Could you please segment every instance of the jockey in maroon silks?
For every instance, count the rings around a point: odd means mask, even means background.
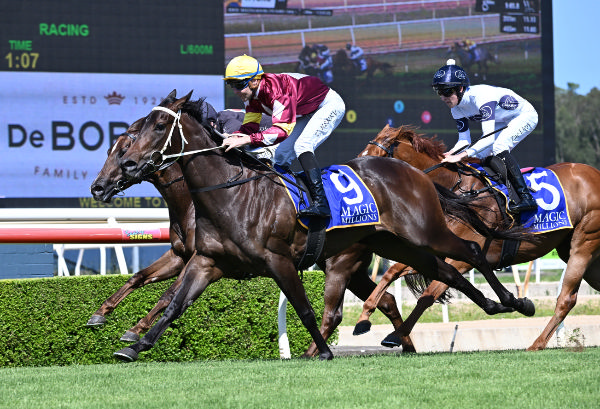
[[[312,205],[298,212],[298,217],[330,217],[330,210],[323,186],[321,171],[314,154],[315,149],[325,141],[341,121],[345,113],[345,105],[339,94],[323,83],[319,78],[296,73],[273,74],[264,72],[259,62],[251,56],[243,55],[232,59],[227,67],[224,79],[244,103],[246,112],[243,123],[239,130],[223,141],[223,145],[229,150],[235,147],[247,145],[254,147],[277,145],[274,156],[274,163],[284,167],[289,167],[294,159],[298,159],[307,177],[308,185],[313,201]],[[272,126],[265,130],[259,130],[259,124],[263,114],[272,116]]]

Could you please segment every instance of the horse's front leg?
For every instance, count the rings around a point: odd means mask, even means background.
[[[484,277],[499,299],[502,305],[512,308],[526,316],[533,316],[535,313],[535,307],[532,301],[527,298],[517,298],[509,291],[504,287],[497,277],[493,270],[492,270],[480,249],[479,245],[474,242],[467,242],[472,248],[475,256],[471,262],[463,263],[447,260],[448,262],[461,271],[467,271],[471,265],[481,272]]]
[[[127,362],[131,362],[137,360],[139,353],[151,349],[160,337],[173,321],[181,316],[186,309],[201,295],[208,285],[222,278],[223,272],[215,266],[212,259],[202,256],[196,254],[188,263],[183,274],[184,276],[180,287],[173,299],[166,309],[163,315],[141,340],[134,344],[124,348],[114,353],[115,357]]]
[[[153,324],[156,320],[161,312],[166,309],[172,300],[182,283],[184,274],[180,274],[176,281],[168,288],[158,301],[154,308],[133,327],[126,331],[120,339],[120,341],[129,342],[137,342],[140,338],[140,334],[150,329]]]
[[[308,331],[316,345],[319,351],[319,358],[322,360],[328,360],[333,359],[333,355],[324,338],[319,330],[316,320],[314,311],[307,296],[297,271],[292,261],[286,257],[273,253],[266,258],[268,268],[279,287],[295,310],[301,321]]]
[[[105,316],[111,313],[124,298],[136,289],[144,286],[150,283],[163,281],[173,277],[180,273],[185,265],[184,260],[175,254],[172,248],[166,252],[157,260],[149,266],[135,273],[123,286],[107,299],[91,317],[86,325],[89,326],[97,326],[102,325],[107,322]]]
[[[432,306],[437,299],[449,288],[449,286],[440,281],[432,281],[430,285],[425,290],[418,299],[415,307],[400,327],[390,334],[382,341],[382,345],[389,347],[396,347],[402,345],[402,338],[409,336],[418,320],[428,308]]]
[[[540,335],[527,350],[532,351],[542,350],[546,348],[549,341],[559,326],[564,320],[568,314],[576,304],[579,289],[583,275],[586,274],[598,277],[600,274],[600,259],[597,259],[588,266],[592,257],[592,251],[600,245],[599,240],[591,240],[585,244],[583,248],[579,247],[573,255],[569,258],[564,275],[561,290],[556,303],[554,314]],[[578,243],[575,243],[576,248]]]
[[[359,270],[366,272],[372,258],[372,254],[363,246],[359,244],[355,244],[343,252],[326,260],[324,271],[326,275],[325,279],[324,302],[324,308],[320,331],[324,339],[327,341],[341,322],[343,317],[343,304],[345,292],[352,277]],[[308,349],[304,352],[303,357],[310,357],[315,356],[317,349],[315,342],[312,342]]]
[[[377,285],[375,289],[370,295],[364,303],[362,313],[358,319],[353,332],[353,335],[360,335],[369,332],[371,327],[370,317],[377,307],[382,297],[386,292],[390,285],[400,277],[413,270],[408,266],[401,263],[395,263],[384,273],[380,281]]]

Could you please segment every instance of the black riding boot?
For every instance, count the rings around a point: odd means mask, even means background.
[[[314,153],[310,152],[304,152],[298,158],[300,163],[305,172],[307,179],[309,192],[310,192],[313,202],[310,206],[299,211],[297,216],[298,218],[311,217],[329,218],[331,215],[329,205],[325,193],[321,176],[321,170],[317,163]]]
[[[508,179],[519,196],[519,201],[511,200],[508,207],[509,212],[517,214],[520,213],[535,210],[537,209],[537,204],[526,185],[524,178],[516,161],[508,151],[504,151],[496,155],[503,160],[506,166]]]

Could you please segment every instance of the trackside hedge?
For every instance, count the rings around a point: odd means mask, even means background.
[[[111,354],[129,344],[118,341],[122,334],[138,322],[154,305],[173,280],[152,284],[134,291],[107,318],[109,323],[99,328],[86,327],[86,322],[104,301],[126,282],[130,275],[109,275],[21,280],[0,280],[0,367],[114,363],[118,361]],[[152,350],[140,354],[140,361],[186,361],[202,359],[228,359],[279,358],[277,319],[279,290],[274,281],[267,278],[256,278],[244,281],[223,279],[209,286],[196,302],[164,333]],[[302,325],[293,308],[288,302],[287,327],[293,358],[301,355],[311,342],[311,337]],[[320,272],[304,272],[303,282],[319,323],[323,312],[324,273]],[[330,342],[337,338],[336,332]]]

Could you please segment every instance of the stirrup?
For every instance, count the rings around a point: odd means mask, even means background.
[[[297,214],[297,218],[313,217],[326,218],[332,217],[329,209],[325,210],[326,209],[314,204],[306,208],[299,210]]]
[[[518,214],[530,211],[534,211],[537,210],[537,204],[535,200],[520,199],[522,200],[518,203],[514,203],[514,201],[510,201],[508,207],[508,211],[513,214]]]

